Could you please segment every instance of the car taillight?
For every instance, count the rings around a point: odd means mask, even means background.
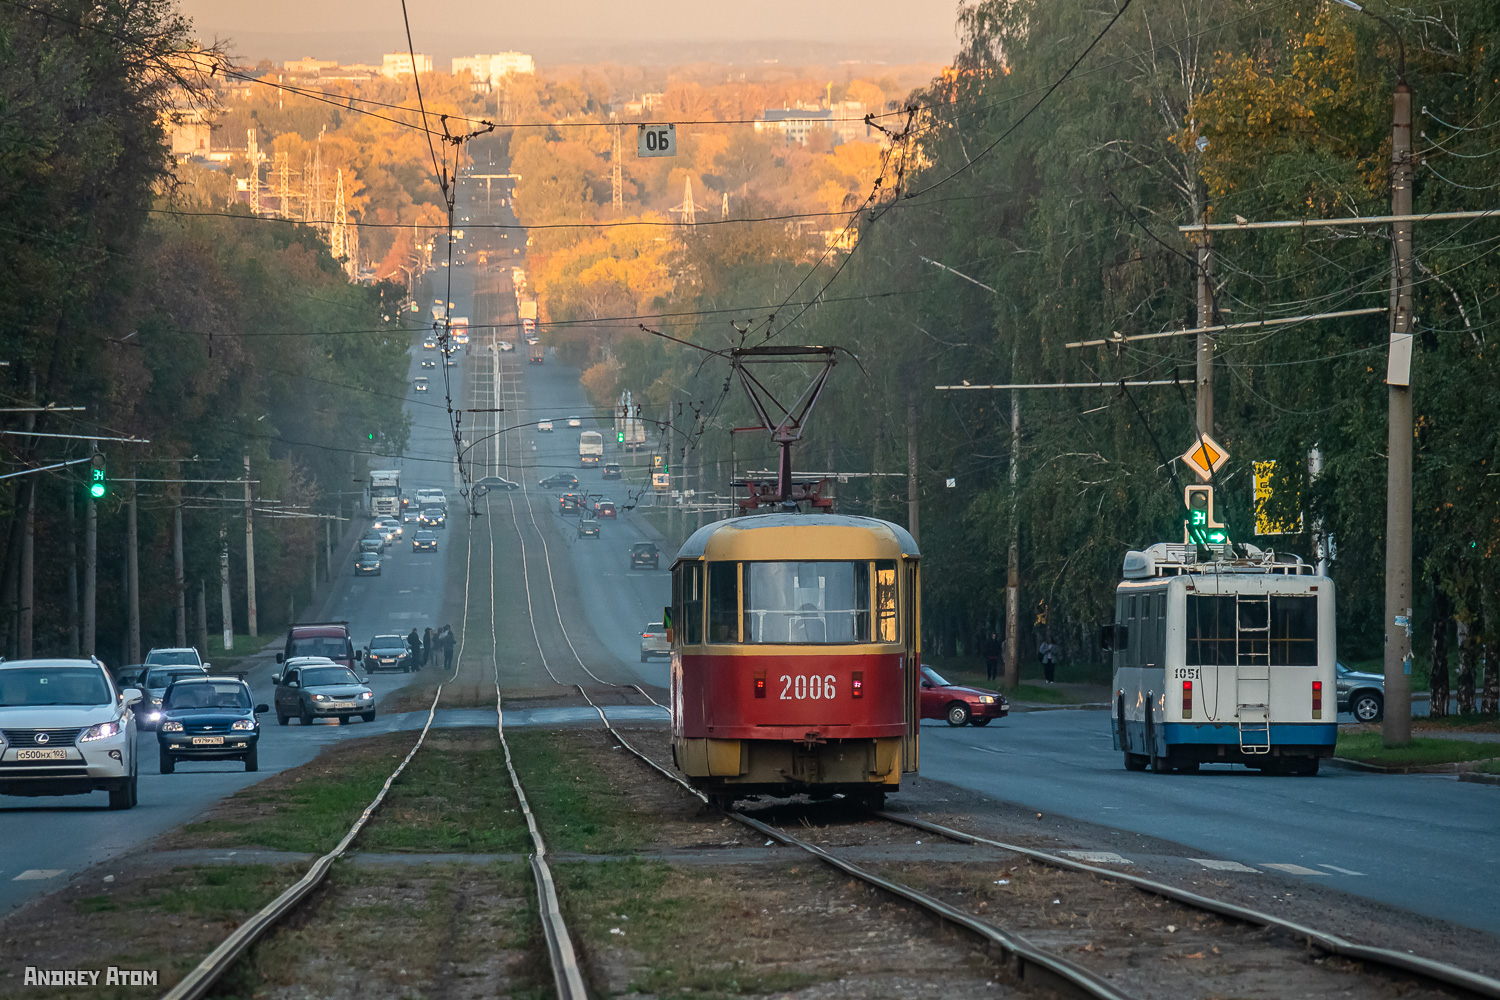
[[[1322,688],[1323,686],[1321,681],[1312,681],[1312,717],[1315,719],[1320,719],[1322,714]]]
[[[1182,687],[1182,717],[1185,719],[1191,719],[1192,713],[1193,681],[1184,679]]]
[[[862,671],[853,671],[851,679],[851,694],[852,698],[859,699],[863,697],[863,675]]]
[[[754,674],[753,685],[754,697],[760,699],[766,698],[766,676],[764,671],[759,671]]]

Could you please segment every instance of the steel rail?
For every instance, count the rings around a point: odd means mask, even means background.
[[[946,827],[940,824],[879,810],[872,810],[872,814],[888,821],[937,834],[959,842],[998,848],[1056,867],[1095,875],[1127,884],[1185,905],[1258,926],[1278,929],[1306,939],[1311,944],[1327,952],[1412,974],[1490,998],[1500,998],[1500,980],[1418,955],[1354,942],[1332,933],[1236,904],[1219,900],[1153,880]]]

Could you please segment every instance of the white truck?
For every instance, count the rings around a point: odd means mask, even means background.
[[[645,422],[638,418],[626,418],[623,423],[623,435],[622,446],[625,451],[631,452],[644,449],[646,444]]]
[[[367,508],[371,517],[400,516],[400,470],[375,470],[370,472],[367,490]]]
[[[598,465],[602,460],[604,449],[603,434],[597,431],[583,431],[580,435],[579,448],[580,464],[585,467]]]

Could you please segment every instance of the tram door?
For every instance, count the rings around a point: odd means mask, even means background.
[[[920,597],[920,573],[918,561],[909,558],[903,560],[902,598],[904,606],[903,624],[904,656],[904,714],[906,729],[902,749],[902,770],[906,773],[916,773],[919,761],[921,634]]]

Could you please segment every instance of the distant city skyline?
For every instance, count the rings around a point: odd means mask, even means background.
[[[603,0],[572,0],[563,7],[495,4],[476,0],[428,0],[408,3],[415,49],[433,55],[436,65],[445,65],[451,56],[500,49],[534,49],[547,60],[568,59],[595,48],[610,50],[610,58],[629,57],[630,43],[641,43],[641,62],[673,61],[674,44],[704,41],[733,42],[839,43],[860,48],[878,47],[888,62],[946,60],[956,48],[956,1],[914,5],[896,0],[824,0],[813,4],[774,0],[742,5],[714,5],[706,16],[703,4],[676,0],[638,0],[629,6]],[[253,4],[232,4],[222,0],[180,0],[181,10],[193,20],[196,35],[206,40],[229,38],[242,58],[352,58],[365,51],[378,64],[380,53],[406,48],[399,0],[333,0],[311,5],[299,0],[261,0]],[[680,53],[680,62],[697,61],[703,54],[689,49]]]

